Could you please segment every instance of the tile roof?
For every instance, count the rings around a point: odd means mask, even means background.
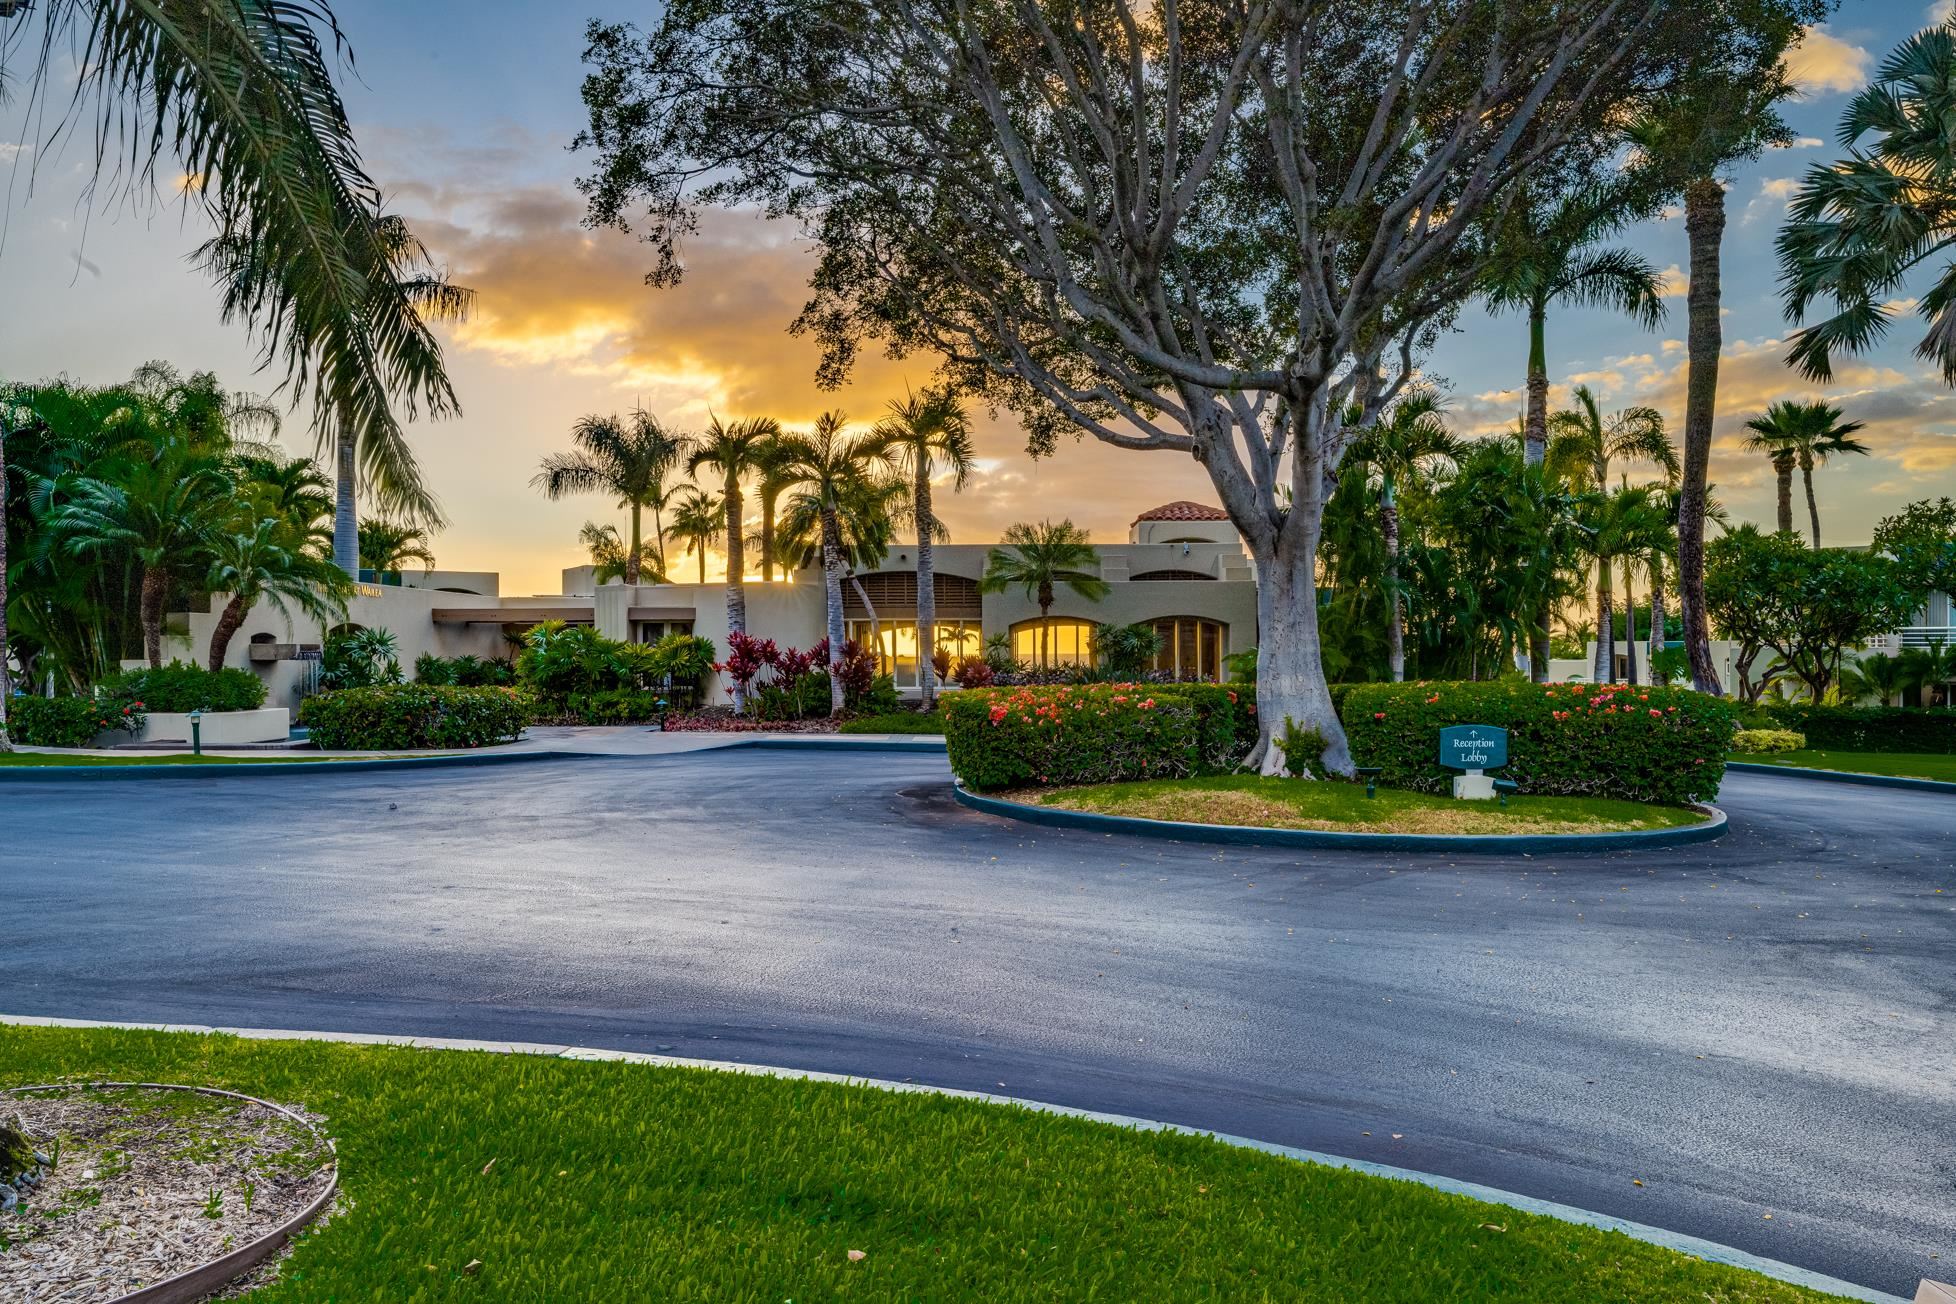
[[[1140,514],[1135,521],[1225,521],[1229,519],[1226,513],[1218,508],[1187,500],[1178,500],[1151,509]]]

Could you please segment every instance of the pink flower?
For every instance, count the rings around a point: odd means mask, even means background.
[[[1002,721],[1008,713],[1007,708],[1002,705],[994,705],[990,710],[989,714],[990,722],[995,725]]]
[[[1374,717],[1375,720],[1382,720],[1386,718],[1386,713],[1382,712],[1375,712]]]
[[[1664,712],[1652,707],[1648,712],[1649,715],[1653,717],[1661,718]]]

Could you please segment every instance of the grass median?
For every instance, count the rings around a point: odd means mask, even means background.
[[[1789,1304],[1834,1298],[1612,1234],[1397,1182],[1296,1162],[1195,1137],[1149,1133],[944,1097],[704,1071],[509,1055],[111,1030],[0,1027],[0,1086],[83,1077],[220,1085],[320,1112],[340,1148],[345,1206],[301,1245],[255,1301],[547,1299],[1006,1301],[1169,1299],[1589,1303],[1598,1300]]]
[[[1592,797],[1510,796],[1505,807],[1494,801],[1460,801],[1447,796],[1381,788],[1369,799],[1362,785],[1238,775],[1029,790],[998,795],[1032,804],[1128,817],[1203,824],[1322,831],[1451,835],[1578,834],[1671,828],[1700,823],[1706,816],[1692,809]]]
[[[1802,749],[1788,752],[1748,754],[1734,754],[1728,759],[1739,762],[1805,769],[1820,769],[1892,777],[1904,777],[1956,782],[1956,755],[1861,752],[1834,750]]]

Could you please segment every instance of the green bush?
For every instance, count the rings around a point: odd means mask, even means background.
[[[937,712],[898,711],[855,718],[841,723],[837,731],[844,734],[875,734],[890,733],[940,735],[944,732],[944,719]]]
[[[193,711],[247,711],[261,708],[266,698],[266,686],[258,676],[245,669],[226,667],[214,673],[204,667],[175,661],[166,667],[132,670],[106,678],[99,687],[103,696],[121,705],[142,702],[148,712],[185,713]]]
[[[515,675],[521,685],[549,704],[565,704],[572,695],[606,694],[626,690],[656,693],[667,684],[695,684],[712,667],[712,642],[692,635],[674,634],[651,646],[609,639],[589,626],[569,626],[558,620],[534,626],[524,637],[525,646],[515,662]]]
[[[30,746],[83,748],[90,745],[99,734],[112,728],[134,733],[142,729],[147,713],[135,703],[71,696],[53,698],[15,697],[9,701],[8,732],[13,742]]]
[[[1774,704],[1762,708],[1777,726],[1803,733],[1812,748],[1854,751],[1930,754],[1956,754],[1956,708],[1913,709],[1888,707],[1815,707],[1803,704]]]
[[[585,724],[597,725],[649,724],[660,720],[667,710],[667,701],[658,692],[632,689],[619,689],[602,692],[570,694],[566,702],[568,712]]]
[[[1787,752],[1804,749],[1807,744],[1804,735],[1795,731],[1776,729],[1742,729],[1734,734],[1731,749],[1734,753],[1753,754]]]
[[[300,708],[299,722],[309,730],[312,741],[322,748],[372,750],[479,747],[517,737],[530,716],[530,702],[521,692],[508,688],[458,688],[416,684],[379,686],[330,691],[307,698]]]
[[[1733,729],[1733,708],[1725,701],[1682,688],[1533,684],[1521,679],[1492,682],[1366,685],[1353,688],[1345,698],[1344,721],[1355,763],[1379,768],[1382,784],[1424,791],[1447,791],[1453,772],[1437,764],[1439,729],[1449,725],[1485,724],[1509,731],[1509,763],[1502,772],[1526,794],[1587,795],[1672,804],[1709,800],[1717,794]]]
[[[418,683],[435,686],[474,687],[506,686],[515,683],[514,663],[504,660],[485,659],[472,655],[445,658],[434,654],[422,654],[415,661],[415,679]]]
[[[1295,720],[1286,716],[1279,740],[1284,757],[1285,772],[1292,777],[1320,777],[1323,755],[1329,744],[1321,730],[1299,726]]]
[[[331,691],[401,683],[397,641],[391,632],[383,628],[363,628],[331,633],[324,642],[319,683],[322,689]]]
[[[973,790],[1179,777],[1227,769],[1241,758],[1255,732],[1249,705],[1237,691],[1218,685],[1086,684],[968,690],[943,698],[940,706],[952,769]]]

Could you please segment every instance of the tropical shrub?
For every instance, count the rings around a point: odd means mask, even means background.
[[[1956,754],[1956,708],[1916,709],[1873,707],[1812,706],[1804,704],[1774,704],[1763,707],[1765,714],[1781,727],[1802,732],[1810,747],[1853,751]]]
[[[570,626],[558,620],[539,624],[528,631],[514,668],[518,683],[550,706],[563,706],[572,695],[606,694],[624,691],[658,694],[674,685],[694,686],[713,665],[713,645],[708,639],[686,634],[669,635],[656,644],[648,645],[611,640],[588,626]]]
[[[863,716],[845,721],[838,726],[838,732],[845,734],[910,734],[941,735],[944,731],[943,717],[936,712],[900,711]]]
[[[1286,773],[1293,777],[1321,777],[1322,759],[1328,744],[1322,732],[1318,729],[1299,726],[1294,719],[1286,717],[1278,739],[1284,755],[1284,766]]]
[[[981,657],[964,657],[956,665],[953,676],[960,687],[966,689],[989,687],[995,682],[996,673],[992,665]]]
[[[592,693],[573,693],[566,699],[567,712],[584,724],[598,725],[648,724],[660,720],[669,710],[670,702],[657,691],[633,689],[616,689]]]
[[[323,647],[319,685],[323,692],[401,683],[402,678],[397,656],[397,642],[391,632],[382,628],[367,628],[330,634]]]
[[[532,704],[524,694],[514,688],[463,688],[404,684],[326,691],[306,699],[300,707],[300,723],[309,730],[312,741],[322,748],[374,750],[478,747],[516,738],[529,718]]]
[[[105,730],[117,729],[134,734],[142,729],[147,717],[142,701],[110,701],[78,696],[49,697],[16,697],[10,700],[8,730],[13,742],[31,746],[82,748],[91,744]]]
[[[1090,684],[1073,686],[976,689],[945,697],[939,704],[952,767],[962,781],[974,790],[1178,777],[1225,770],[1239,761],[1256,735],[1250,705],[1233,690],[1217,685]]]
[[[1134,681],[1144,676],[1161,647],[1161,636],[1153,626],[1143,623],[1125,625],[1102,623],[1095,626],[1093,642],[1101,673],[1111,680]]]
[[[516,677],[513,661],[485,659],[472,655],[444,658],[434,654],[423,654],[415,661],[415,682],[434,686],[473,687],[507,686],[515,683]]]
[[[1597,796],[1675,804],[1715,798],[1733,731],[1734,709],[1725,701],[1682,688],[1536,684],[1518,678],[1503,681],[1358,685],[1344,699],[1343,717],[1352,754],[1357,765],[1378,768],[1384,785],[1434,792],[1448,790],[1453,773],[1437,764],[1439,729],[1450,725],[1483,724],[1509,731],[1509,762],[1502,773],[1524,793]]]
[[[1734,735],[1730,750],[1736,753],[1747,754],[1767,754],[1800,750],[1808,746],[1804,734],[1789,730],[1767,728],[1763,729],[1740,729]]]
[[[248,670],[229,667],[213,672],[202,666],[175,661],[165,667],[133,670],[106,678],[99,686],[102,697],[119,704],[142,702],[148,711],[168,713],[246,711],[262,708],[267,692],[264,682]]]

